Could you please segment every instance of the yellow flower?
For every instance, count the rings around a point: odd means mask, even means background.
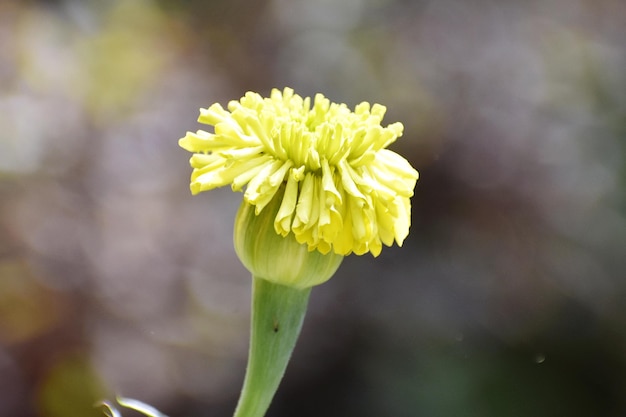
[[[250,91],[238,101],[229,101],[228,110],[215,103],[207,109],[201,109],[198,121],[214,127],[214,134],[204,131],[190,132],[178,142],[181,147],[194,153],[190,161],[192,167],[191,190],[193,194],[230,184],[234,191],[241,191],[245,186],[244,201],[254,207],[258,216],[274,197],[282,198],[274,223],[274,231],[284,237],[292,233],[299,243],[325,254],[331,251],[340,255],[371,253],[378,257],[384,244],[390,246],[395,242],[401,246],[408,233],[410,222],[410,200],[419,174],[404,158],[386,148],[402,134],[403,125],[397,122],[384,127],[380,124],[387,108],[381,105],[362,102],[352,111],[344,104],[332,103],[321,94],[316,94],[311,107],[311,99],[301,97],[288,87],[281,91],[274,89],[268,99]],[[282,186],[285,192],[277,193]]]

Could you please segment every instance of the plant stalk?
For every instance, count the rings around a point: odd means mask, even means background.
[[[311,288],[299,289],[273,283],[265,279],[253,276],[251,319],[251,332],[248,363],[242,391],[233,417],[263,417],[269,406],[283,376],[300,332],[306,311]]]

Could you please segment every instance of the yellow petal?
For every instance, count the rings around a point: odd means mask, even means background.
[[[195,133],[189,132],[188,131],[185,137],[179,140],[179,146],[186,150],[190,152],[207,152],[211,150],[211,140],[213,135],[201,130],[200,130]]]
[[[240,164],[242,165],[241,173],[234,178],[231,185],[233,191],[240,191],[251,179],[256,177],[263,169],[267,163],[272,161],[272,157],[268,155],[261,155],[251,159],[244,164]]]
[[[322,162],[322,188],[324,192],[321,197],[326,201],[327,199],[329,204],[340,204],[342,199],[339,192],[335,186],[333,178],[333,173],[331,170],[327,160],[323,159]]]
[[[283,236],[287,236],[291,230],[292,219],[298,198],[298,187],[297,170],[292,169],[289,174],[284,196],[274,223],[275,229],[277,233]]]
[[[396,242],[401,247],[405,239],[408,235],[411,221],[410,216],[410,203],[409,199],[398,197],[394,202],[394,206],[396,206],[397,214],[394,224],[394,230]]]
[[[353,176],[354,170],[349,166],[345,160],[342,160],[339,166],[339,170],[341,177],[343,187],[347,193],[361,201],[365,201],[365,197],[357,187],[354,181]]]
[[[393,244],[395,237],[394,217],[391,215],[389,210],[383,202],[379,201],[376,204],[376,218],[378,226],[378,232],[382,242],[389,247]]]
[[[257,216],[274,196],[279,187],[282,183],[292,164],[292,161],[286,161],[274,172],[265,178],[265,179],[258,188],[259,196],[255,199],[254,203],[256,207]]]
[[[296,210],[296,214],[293,223],[292,229],[298,236],[305,229],[310,220],[312,208],[314,182],[312,174],[306,174],[305,177],[300,186],[300,190]]]
[[[221,121],[226,120],[230,118],[230,113],[224,109],[222,107],[219,103],[215,103],[207,109],[204,108],[200,109],[200,115],[198,119],[198,122],[209,125],[215,125]]]
[[[261,193],[260,188],[266,178],[278,169],[279,169],[282,164],[281,161],[278,161],[270,157],[267,162],[262,165],[262,168],[259,172],[255,177],[251,179],[244,194],[245,201],[250,204],[255,205],[256,200],[260,197]]]
[[[257,216],[272,198],[277,190],[280,183],[284,177],[291,164],[291,161],[283,162],[279,160],[274,160],[265,164],[263,169],[248,183],[248,187],[244,195],[247,202],[255,206]]]
[[[343,217],[343,223],[344,227],[339,232],[337,236],[333,242],[333,246],[335,253],[340,254],[346,256],[352,253],[353,248],[354,244],[354,240],[352,234],[352,221],[349,208]]]

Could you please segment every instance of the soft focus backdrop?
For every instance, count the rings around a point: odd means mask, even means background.
[[[290,86],[303,96],[318,92],[352,107],[363,100],[387,105],[386,122],[403,121],[406,133],[393,147],[421,172],[413,203],[413,230],[403,248],[387,248],[379,258],[349,256],[331,281],[314,289],[302,337],[268,417],[626,416],[626,2],[619,0],[492,1],[488,0],[274,0],[252,1],[59,0],[0,2],[0,417],[86,417],[102,415],[93,402],[119,394],[148,402],[173,417],[229,416],[233,410],[243,379],[247,351],[250,280],[232,249],[232,222],[241,197],[227,189],[190,196],[188,154],[177,146],[178,137],[202,127],[196,123],[199,108],[241,97],[248,89],[267,95],[272,87]]]

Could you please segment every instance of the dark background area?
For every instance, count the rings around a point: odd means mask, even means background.
[[[414,196],[411,233],[402,248],[385,248],[379,258],[348,256],[333,280],[314,289],[301,339],[268,416],[477,417],[626,416],[626,11],[623,0],[471,1],[348,0],[82,1],[1,1],[0,7],[0,417],[82,417],[103,415],[93,402],[119,394],[145,401],[171,416],[231,416],[243,379],[247,351],[250,280],[232,248],[232,223],[242,195],[225,189],[190,196],[188,154],[177,146],[178,137],[203,127],[196,123],[199,108],[240,98],[248,89],[267,95],[271,88],[290,86],[303,96],[320,92],[337,103],[379,102],[389,108],[384,123],[404,122],[406,132],[393,147],[421,172]]]

